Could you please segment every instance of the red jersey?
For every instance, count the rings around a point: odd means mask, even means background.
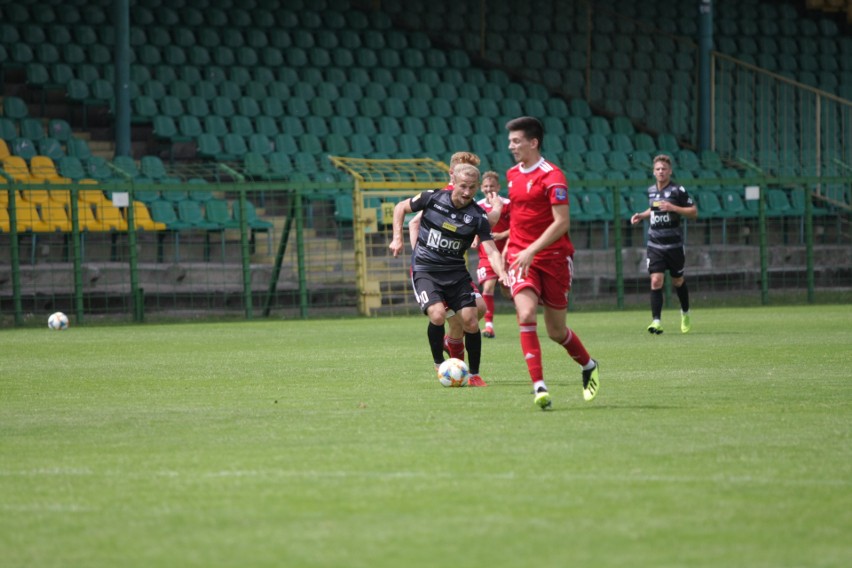
[[[521,164],[517,164],[508,170],[506,176],[508,184],[509,196],[512,206],[510,221],[509,254],[515,254],[525,249],[541,236],[554,219],[552,211],[552,205],[569,205],[568,184],[563,172],[555,165],[541,158],[531,169],[524,171]],[[538,253],[536,257],[551,256],[565,257],[573,255],[574,249],[569,237],[565,234]]]
[[[510,208],[511,201],[507,198],[501,197],[503,203],[503,207],[498,221],[492,228],[492,234],[503,232],[509,228]],[[486,214],[489,214],[493,208],[490,204],[487,199],[483,198],[476,203],[485,210]],[[493,241],[500,253],[504,249],[507,241],[506,239],[501,239]]]

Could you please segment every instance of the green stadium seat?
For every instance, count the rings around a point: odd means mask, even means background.
[[[336,132],[332,132],[325,137],[325,148],[328,153],[334,155],[347,155],[350,150],[347,136]]]
[[[23,99],[17,96],[5,96],[3,99],[3,116],[17,121],[21,121],[29,116],[29,112],[27,104]]]
[[[81,182],[89,178],[80,159],[73,156],[62,156],[57,161],[57,166],[59,174],[76,182]]]
[[[19,124],[20,137],[28,139],[35,143],[36,143],[45,137],[45,133],[42,121],[40,118],[27,117],[20,120],[18,124]]]
[[[631,153],[634,149],[632,140],[628,134],[615,132],[608,137],[608,139],[610,146],[613,151],[618,151],[626,153]]]
[[[233,219],[228,202],[224,199],[212,198],[204,202],[204,217],[206,221],[215,225],[220,228],[239,228],[239,223]]]
[[[588,135],[587,143],[590,150],[596,151],[604,153],[608,153],[611,149],[609,145],[609,141],[605,135],[596,133],[593,133]]]
[[[247,226],[251,231],[251,237],[250,244],[253,251],[256,233],[266,233],[268,238],[268,246],[272,251],[273,223],[262,219],[258,215],[254,204],[246,199],[244,211]],[[238,227],[241,226],[242,207],[239,198],[232,203],[233,212],[232,216]]]
[[[204,230],[221,230],[225,228],[218,223],[208,220],[205,216],[201,205],[198,201],[187,199],[177,202],[177,216],[178,220],[192,228]]]
[[[287,179],[295,173],[294,167],[290,158],[292,152],[276,151],[268,155],[267,159],[269,166],[269,173],[268,175],[270,179]]]
[[[253,133],[248,138],[247,144],[249,151],[257,153],[265,156],[274,151],[275,147],[271,138],[265,134],[257,133]]]
[[[586,138],[582,135],[570,132],[565,135],[565,146],[567,150],[580,153],[585,153],[589,149],[586,143]]]
[[[611,150],[606,156],[607,163],[611,169],[624,172],[630,172],[633,168],[626,152],[618,150]]]
[[[151,214],[151,218],[156,222],[165,224],[168,229],[176,230],[192,229],[192,225],[179,219],[175,210],[173,202],[162,200],[156,200],[148,203]]]
[[[677,153],[679,149],[679,145],[675,136],[669,133],[662,133],[657,136],[657,149],[663,152],[673,155]]]
[[[9,118],[4,117],[0,117],[0,140],[10,141],[17,137],[18,133],[17,126],[15,121]]]
[[[608,166],[603,152],[595,150],[590,150],[585,153],[584,158],[585,165],[587,170],[604,173],[609,170],[609,166]]]
[[[36,145],[38,154],[48,157],[55,161],[64,156],[65,154],[61,141],[51,137],[43,137]]]

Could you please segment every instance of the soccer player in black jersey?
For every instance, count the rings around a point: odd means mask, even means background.
[[[446,319],[456,313],[461,316],[471,378],[468,383],[472,386],[486,386],[480,375],[481,340],[476,303],[475,288],[466,264],[465,253],[479,236],[481,250],[487,254],[501,281],[505,278],[502,258],[493,241],[486,212],[473,200],[479,187],[480,175],[478,168],[468,164],[458,164],[454,170],[454,182],[452,191],[426,191],[395,205],[393,220],[393,237],[389,247],[395,257],[403,250],[403,225],[405,214],[423,210],[417,244],[412,255],[412,282],[415,295],[421,309],[430,319],[427,334],[435,368],[443,362],[444,327]]]
[[[646,328],[650,334],[663,334],[661,316],[663,301],[664,272],[668,269],[681,306],[681,331],[686,334],[691,328],[689,309],[689,294],[684,275],[685,259],[683,233],[681,218],[696,219],[698,215],[697,206],[684,187],[672,181],[672,164],[668,155],[662,154],[654,157],[653,170],[656,183],[648,188],[649,208],[642,212],[635,213],[631,218],[631,223],[636,224],[646,219],[650,220],[646,258],[647,268],[650,275],[652,323]]]

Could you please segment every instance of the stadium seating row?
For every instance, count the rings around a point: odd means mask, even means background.
[[[195,196],[185,195],[178,201],[165,192],[162,196],[151,191],[144,202],[141,198],[133,202],[134,223],[138,229],[155,231],[200,229],[210,231],[219,231],[239,228],[241,211],[239,199],[229,203],[226,199],[215,198],[208,192],[198,192]],[[24,190],[16,200],[14,208],[18,232],[68,232],[72,231],[70,191]],[[98,190],[80,190],[77,207],[80,230],[97,232],[128,231],[128,217],[125,208],[116,207],[104,193]],[[260,219],[252,202],[246,201],[246,221],[251,231],[269,231],[273,227],[270,222]],[[0,232],[10,232],[10,212],[7,191],[0,191]]]
[[[130,157],[117,156],[110,163],[100,157],[91,155],[82,159],[75,156],[63,156],[55,161],[49,156],[33,154],[28,159],[23,156],[4,154],[5,142],[0,139],[0,174],[5,173],[14,182],[32,184],[96,183],[114,180],[130,180],[138,182],[163,183],[179,183],[180,179],[169,174],[162,160],[156,155],[143,156],[138,163]]]

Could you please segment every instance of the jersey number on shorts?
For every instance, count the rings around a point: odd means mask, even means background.
[[[520,283],[524,282],[524,278],[520,276],[515,276],[521,273],[519,269],[511,269],[508,271],[509,287],[513,287],[516,283]]]

